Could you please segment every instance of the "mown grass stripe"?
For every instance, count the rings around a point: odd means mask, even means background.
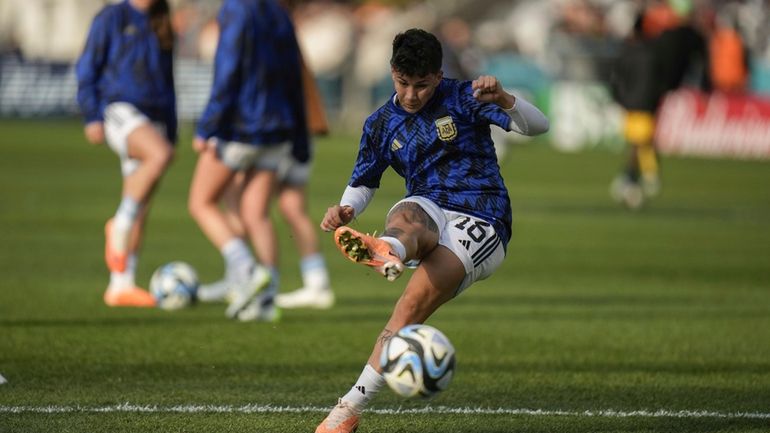
[[[700,410],[616,410],[610,409],[577,411],[515,408],[453,407],[443,406],[410,409],[400,408],[375,408],[366,411],[370,413],[389,415],[408,414],[449,414],[494,415],[555,416],[609,418],[710,418],[733,419],[770,419],[770,413],[756,412],[723,412]],[[133,413],[286,413],[327,412],[330,407],[302,406],[245,405],[240,406],[226,405],[183,405],[171,406],[141,405],[126,403],[112,406],[0,406],[0,413],[112,413],[116,412]]]

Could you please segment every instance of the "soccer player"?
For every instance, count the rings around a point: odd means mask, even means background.
[[[240,196],[240,218],[259,257],[270,257],[265,251],[275,251],[277,242],[269,213],[270,200],[280,162],[290,153],[299,163],[308,161],[307,131],[300,68],[300,56],[293,25],[285,9],[273,0],[224,0],[217,17],[220,33],[215,57],[214,78],[210,98],[196,129],[193,145],[199,156],[191,184],[188,204],[190,213],[208,238],[222,253],[225,263],[225,277],[231,282],[232,296],[226,311],[228,317],[240,320],[276,321],[280,313],[274,304],[277,276],[275,263],[265,260],[258,265],[248,245],[232,230],[219,206],[223,191],[236,173],[242,172],[244,177],[243,191]]]
[[[172,160],[177,131],[176,104],[172,66],[174,39],[167,0],[125,0],[119,3],[105,6],[93,20],[84,50],[76,65],[78,84],[77,99],[86,122],[84,130],[86,139],[93,144],[100,144],[105,141],[120,158],[122,177],[122,197],[115,215],[107,221],[105,228],[106,241],[105,258],[110,274],[110,282],[104,296],[105,303],[110,306],[128,306],[147,307],[154,306],[154,298],[146,291],[135,286],[135,276],[139,246],[153,191]]]
[[[437,308],[459,294],[476,281],[487,278],[502,263],[511,233],[511,211],[508,193],[500,173],[490,133],[491,124],[526,135],[540,134],[548,130],[548,119],[531,104],[504,91],[494,76],[481,76],[472,82],[444,79],[441,69],[442,53],[440,44],[434,35],[419,29],[412,29],[395,36],[390,64],[395,90],[394,96],[367,119],[352,175],[339,203],[328,208],[321,224],[323,231],[334,231],[334,242],[350,260],[372,267],[392,282],[403,273],[405,264],[417,266],[384,329],[375,341],[374,348],[359,378],[317,428],[316,433],[350,433],[358,427],[360,414],[384,383],[378,361],[383,345],[404,325],[425,322]],[[363,234],[344,225],[364,211],[378,187],[383,173],[390,166],[406,180],[406,197],[391,208],[387,216],[383,235],[378,238]]]
[[[279,308],[310,308],[327,309],[332,307],[335,300],[324,258],[320,251],[316,225],[312,221],[307,212],[307,186],[311,169],[310,160],[303,163],[296,160],[293,154],[304,154],[307,149],[298,149],[287,156],[279,163],[276,197],[281,214],[291,229],[296,247],[300,255],[300,268],[303,284],[302,288],[286,293],[279,293],[274,300]],[[318,89],[312,76],[306,65],[302,62],[302,77],[309,131],[318,134],[328,133],[328,125]],[[243,189],[243,177],[241,172],[233,178],[224,191],[222,198],[222,210],[234,234],[242,239],[246,237],[246,231],[240,219],[239,203]],[[215,302],[227,299],[230,292],[230,282],[225,278],[213,283],[202,285],[198,291],[198,299],[203,302]],[[278,250],[263,250],[257,252],[267,255],[258,257],[262,262],[277,263]],[[309,146],[312,140],[304,140],[295,144],[302,146]],[[273,191],[259,191],[263,194],[271,194]],[[273,284],[278,287],[278,281],[274,279]]]

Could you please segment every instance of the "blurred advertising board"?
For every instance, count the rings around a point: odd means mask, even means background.
[[[550,90],[550,101],[548,114],[551,123],[550,127],[549,138],[553,146],[561,151],[574,152],[590,149],[601,148],[617,150],[623,147],[621,132],[623,117],[623,110],[614,102],[607,86],[598,82],[560,81],[554,82]]]
[[[665,154],[708,157],[746,159],[770,159],[770,98],[750,94],[740,95],[730,95],[717,93],[707,94],[693,90],[683,89],[667,95],[658,112],[656,139],[659,150]]]
[[[12,56],[0,57],[0,117],[50,117],[79,115],[79,109],[76,101],[77,81],[73,64],[38,61],[24,61]],[[212,65],[194,60],[178,59],[175,64],[175,80],[177,95],[177,107],[179,119],[192,120],[199,116],[208,98],[212,79]]]

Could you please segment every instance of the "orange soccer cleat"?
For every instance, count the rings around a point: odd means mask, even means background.
[[[367,234],[363,234],[346,226],[342,226],[337,228],[334,234],[334,239],[337,246],[342,253],[352,261],[372,267],[390,281],[397,279],[403,272],[404,266],[400,258],[392,251],[391,246],[387,242],[373,236]]]
[[[352,405],[340,399],[338,403],[329,414],[316,429],[315,433],[353,433],[357,430],[359,423],[359,419],[361,411],[356,408]]]
[[[129,287],[131,288],[119,289],[108,289],[104,295],[104,303],[111,307],[156,307],[156,302],[154,298],[150,293],[143,289],[135,287]]]
[[[105,261],[108,269],[112,272],[121,273],[126,270],[128,252],[117,250],[113,240],[113,220],[109,219],[105,225]]]

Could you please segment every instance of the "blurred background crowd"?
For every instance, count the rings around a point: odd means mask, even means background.
[[[552,118],[551,142],[564,151],[601,146],[621,146],[622,110],[614,103],[610,89],[614,62],[619,56],[641,10],[645,15],[644,31],[649,38],[683,25],[695,30],[705,54],[689,67],[683,86],[698,85],[701,90],[770,98],[770,1],[759,0],[348,0],[296,0],[286,3],[292,10],[304,55],[319,84],[332,125],[343,130],[359,131],[363,117],[392,93],[388,62],[393,35],[412,26],[429,30],[440,36],[445,48],[445,76],[470,79],[484,72],[498,76],[505,86],[532,100]],[[104,0],[1,0],[0,5],[0,116],[24,117],[75,114],[74,96],[76,85],[71,67],[80,53],[93,15],[108,1]],[[217,37],[216,15],[220,2],[216,0],[170,0],[177,37],[177,81],[180,118],[194,120],[206,101]],[[718,81],[718,75],[737,74],[729,84]],[[770,126],[765,118],[756,134],[768,134]],[[701,86],[704,74],[711,78],[708,86]],[[739,52],[729,50],[737,44]]]

